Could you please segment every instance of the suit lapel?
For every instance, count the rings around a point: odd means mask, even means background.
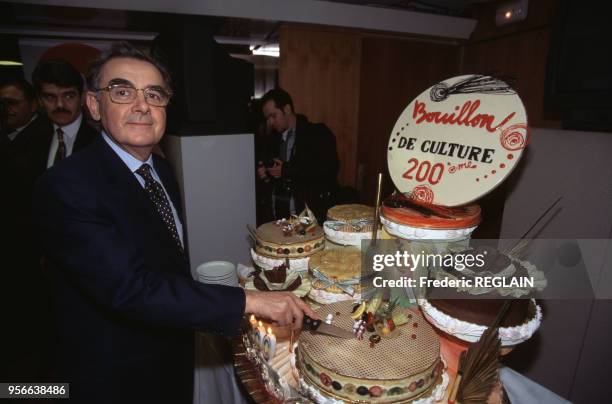
[[[178,257],[184,260],[167,228],[149,197],[132,172],[110,147],[105,140],[101,138],[95,140],[95,147],[100,148],[100,153],[105,165],[108,167],[108,174],[107,178],[111,187],[117,192],[113,192],[120,200],[122,204],[137,215],[144,215],[143,226],[147,226],[142,231],[150,231],[154,234],[159,234],[164,240],[164,242],[171,243],[175,250]],[[164,179],[158,171],[166,189],[171,196],[174,204],[178,211],[180,204],[173,199],[172,193],[166,184],[171,182]]]

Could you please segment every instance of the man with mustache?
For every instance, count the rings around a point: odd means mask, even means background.
[[[41,140],[41,147],[44,151],[44,164],[47,169],[53,166],[56,162],[69,156],[87,145],[98,136],[97,131],[90,127],[83,115],[82,107],[83,79],[80,73],[68,62],[61,60],[46,60],[40,62],[35,69],[32,76],[34,85],[40,102],[53,126],[52,132]]]
[[[48,257],[56,291],[58,381],[70,382],[71,403],[173,403],[192,404],[194,372],[194,330],[204,330],[229,335],[236,334],[244,314],[251,313],[278,323],[300,328],[304,314],[316,315],[307,305],[290,292],[245,292],[242,288],[198,283],[192,279],[183,231],[180,194],[168,162],[151,152],[165,134],[166,108],[171,98],[170,76],[162,65],[124,42],[115,46],[92,65],[88,80],[87,105],[93,118],[100,121],[103,128],[102,134],[90,146],[43,175],[34,196],[34,211],[44,249]],[[215,197],[211,186],[210,198]]]

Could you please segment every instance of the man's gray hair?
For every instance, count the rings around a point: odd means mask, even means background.
[[[89,69],[87,77],[87,83],[89,90],[95,90],[100,88],[101,83],[99,83],[101,71],[104,65],[111,60],[117,58],[130,58],[147,62],[155,66],[159,71],[164,81],[166,89],[170,91],[172,88],[171,77],[167,68],[159,61],[145,54],[132,45],[126,42],[118,42],[113,44],[109,50],[101,54],[100,58],[97,59],[91,63]]]

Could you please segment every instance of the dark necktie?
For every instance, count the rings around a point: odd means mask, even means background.
[[[155,180],[150,172],[151,168],[148,164],[143,164],[135,172],[144,179],[145,183],[144,188],[159,214],[173,239],[174,239],[181,253],[184,253],[183,247],[179,236],[171,207],[167,197],[160,183]]]
[[[64,140],[64,134],[63,130],[59,127],[57,129],[58,146],[54,159],[54,163],[65,158],[66,156],[66,146]]]

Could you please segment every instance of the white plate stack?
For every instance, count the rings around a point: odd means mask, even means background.
[[[196,269],[199,281],[203,283],[223,285],[237,287],[238,285],[238,279],[236,269],[233,263],[222,261],[212,261],[199,265]]]

